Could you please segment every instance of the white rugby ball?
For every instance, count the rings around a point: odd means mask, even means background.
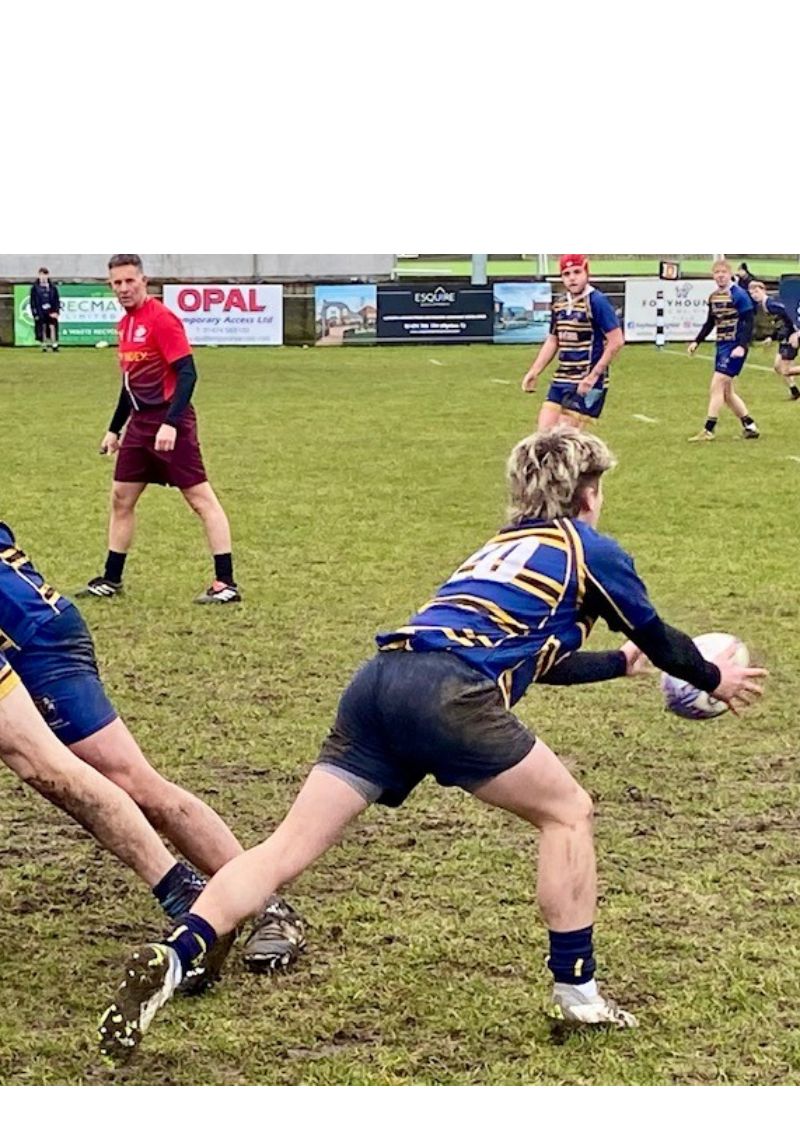
[[[676,678],[666,673],[662,673],[661,684],[667,710],[685,718],[700,720],[715,718],[728,710],[728,705],[724,702],[682,680]],[[694,637],[694,642],[701,653],[707,660],[714,661],[719,654],[733,643],[737,646],[733,658],[737,664],[744,666],[749,664],[749,651],[743,642],[730,634],[713,632]]]

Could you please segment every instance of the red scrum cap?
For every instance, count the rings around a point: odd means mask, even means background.
[[[584,255],[575,253],[562,255],[559,262],[559,270],[562,272],[571,267],[585,268],[588,273],[589,265],[588,258]]]

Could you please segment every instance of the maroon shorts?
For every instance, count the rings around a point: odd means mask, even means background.
[[[155,452],[155,438],[166,414],[165,408],[132,412],[118,453],[114,475],[115,481],[165,485],[184,489],[192,487],[207,480],[197,433],[197,423],[194,408],[190,405],[184,411],[178,421],[175,448],[170,452]]]

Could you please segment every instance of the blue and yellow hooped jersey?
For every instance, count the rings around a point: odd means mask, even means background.
[[[71,603],[48,584],[38,572],[22,549],[16,544],[13,533],[5,523],[0,522],[0,651],[22,648],[35,634],[39,627],[69,607]]]
[[[568,292],[559,296],[552,303],[550,333],[558,339],[558,364],[554,381],[579,383],[596,364],[602,355],[605,347],[605,337],[611,330],[619,329],[619,321],[612,305],[605,295],[590,286],[582,296],[575,298]],[[603,374],[594,388],[603,389],[607,374]]]
[[[20,682],[18,676],[7,662],[0,660],[0,700],[18,686]]]
[[[732,284],[729,289],[715,290],[709,297],[708,301],[710,314],[716,326],[717,336],[717,343],[735,342],[738,337],[740,318],[754,311],[754,305],[747,292],[736,284]]]
[[[459,567],[428,603],[396,631],[377,635],[378,649],[404,649],[412,651],[449,650],[496,682],[509,705],[519,700],[531,682],[543,678],[556,664],[583,646],[597,617],[602,617],[612,630],[625,633],[643,627],[657,615],[630,557],[616,542],[580,520],[564,518],[553,520],[532,520],[499,532]]]

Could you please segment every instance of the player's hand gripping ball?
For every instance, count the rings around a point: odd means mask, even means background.
[[[728,710],[728,704],[667,673],[662,673],[661,684],[667,710],[682,717],[695,720],[705,720],[717,717]],[[736,664],[745,667],[750,664],[749,651],[744,643],[730,634],[714,632],[701,635],[694,638],[694,643],[706,660],[714,661],[721,652],[732,644],[736,644],[736,650],[732,658]]]

